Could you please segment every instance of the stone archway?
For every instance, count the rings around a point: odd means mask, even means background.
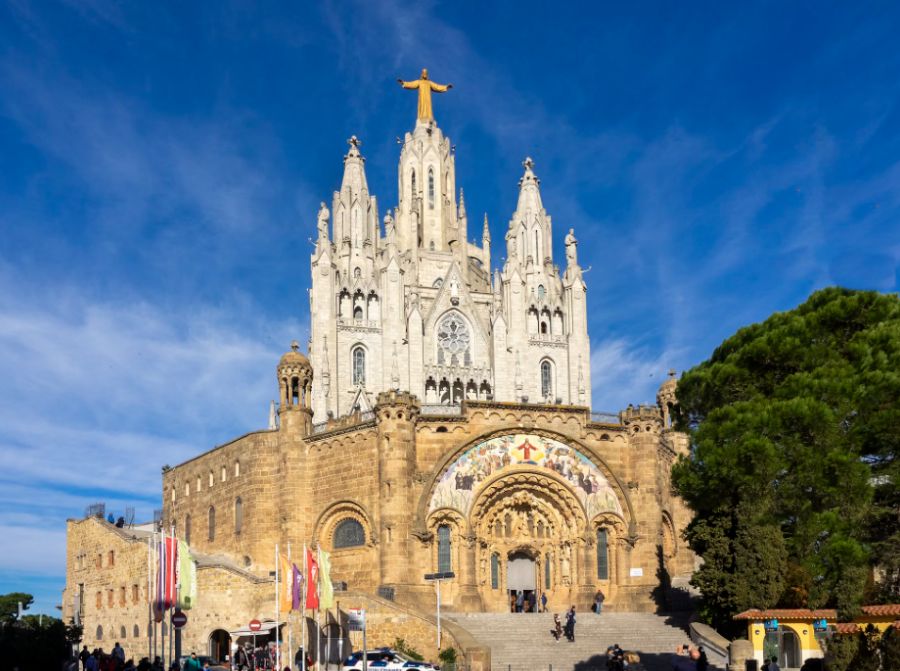
[[[484,483],[475,496],[469,519],[478,554],[478,588],[485,610],[502,612],[509,610],[516,591],[524,589],[526,598],[534,594],[535,604],[539,604],[542,593],[547,592],[550,607],[577,601],[581,586],[588,581],[590,566],[584,551],[587,520],[583,507],[567,482],[552,474],[515,466]],[[531,580],[524,572],[531,570]]]

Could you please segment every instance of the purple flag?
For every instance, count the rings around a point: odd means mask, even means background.
[[[298,568],[296,564],[292,564],[292,610],[301,610],[301,587],[303,580],[303,575]]]

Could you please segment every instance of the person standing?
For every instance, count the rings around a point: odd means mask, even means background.
[[[547,612],[547,604],[548,598],[546,592],[542,592],[541,597],[541,612]]]
[[[82,650],[79,655],[79,658],[82,664],[83,671],[86,671],[87,667],[87,660],[91,655],[86,645],[84,645]]]
[[[575,607],[573,604],[567,613],[566,617],[565,634],[570,643],[575,641],[575,632],[576,616]]]
[[[554,615],[554,627],[551,632],[557,642],[559,642],[561,638],[563,629],[561,619],[558,613]]]
[[[600,614],[602,609],[602,605],[605,599],[605,596],[602,590],[598,589],[594,601],[594,612],[598,615]]]
[[[184,666],[184,671],[201,671],[201,666],[196,654],[196,652],[192,652],[189,659],[186,660]]]
[[[114,646],[111,652],[112,656],[123,664],[125,660],[125,653],[119,642],[117,641]]]
[[[769,666],[769,671],[780,671],[780,667],[777,662],[777,657],[772,655],[771,660]]]
[[[524,609],[524,592],[520,590],[517,594],[516,601],[516,612],[521,613]]]

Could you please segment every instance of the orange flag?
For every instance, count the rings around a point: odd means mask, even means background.
[[[279,590],[278,607],[280,612],[291,612],[292,606],[293,569],[291,564],[285,555],[279,553]]]

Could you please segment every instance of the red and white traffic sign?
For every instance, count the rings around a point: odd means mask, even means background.
[[[180,611],[172,613],[171,620],[172,626],[176,629],[181,629],[187,624],[188,618],[185,612]]]
[[[260,631],[261,627],[261,623],[258,619],[254,619],[249,622],[249,630],[255,632]]]

